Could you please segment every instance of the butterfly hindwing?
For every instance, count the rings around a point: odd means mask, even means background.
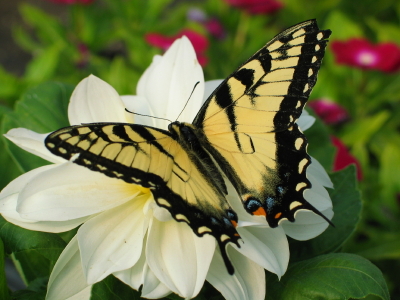
[[[193,123],[199,130],[204,139],[204,144],[217,161],[240,195],[247,211],[252,214],[265,216],[271,227],[276,227],[281,219],[288,219],[294,222],[294,213],[299,209],[309,209],[327,219],[303,198],[303,191],[312,186],[306,175],[306,170],[311,161],[306,151],[307,139],[295,123],[301,114],[312,88],[315,84],[330,32],[329,30],[319,30],[315,20],[310,20],[291,27],[278,35],[268,43],[222,83],[208,99],[196,117]]]
[[[192,153],[176,140],[170,132],[155,128],[132,124],[112,123],[98,123],[79,126],[66,127],[50,134],[45,140],[45,144],[52,153],[92,170],[100,172],[110,177],[121,179],[128,183],[137,184],[150,189],[158,205],[167,209],[177,221],[186,222],[193,230],[196,235],[212,234],[217,240],[229,270],[232,274],[233,269],[226,255],[225,247],[228,242],[232,242],[236,244],[239,238],[235,228],[237,221],[236,214],[232,211],[225,198],[224,194],[226,190],[222,182],[210,179],[219,177],[209,173],[215,166],[205,159],[199,159],[197,154]]]

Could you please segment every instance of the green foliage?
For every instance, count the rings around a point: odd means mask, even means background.
[[[21,3],[20,12],[25,24],[15,26],[13,32],[16,42],[33,57],[22,76],[18,78],[0,66],[0,107],[1,135],[13,128],[24,127],[39,133],[45,133],[68,125],[67,106],[73,87],[86,76],[94,74],[111,84],[121,94],[134,94],[138,80],[155,55],[163,52],[145,42],[145,34],[154,32],[171,37],[188,27],[207,37],[209,44],[206,53],[208,62],[204,69],[206,80],[224,78],[272,37],[286,27],[311,18],[317,18],[321,28],[332,29],[332,41],[353,38],[365,38],[373,42],[398,42],[400,38],[400,4],[393,0],[371,1],[356,1],[334,0],[316,2],[311,0],[286,0],[284,8],[274,14],[266,15],[250,15],[237,8],[232,8],[224,0],[199,2],[166,0],[146,1],[98,0],[91,4],[64,6],[70,12],[64,21],[30,4]],[[397,198],[400,193],[400,178],[397,173],[400,162],[400,78],[399,73],[386,73],[364,70],[337,64],[329,46],[311,99],[327,98],[341,105],[349,112],[350,119],[347,123],[325,127],[320,119],[306,132],[309,142],[309,152],[329,171],[334,164],[334,148],[330,141],[330,134],[339,137],[361,163],[364,179],[359,184],[363,197],[362,206],[356,182],[354,166],[330,175],[336,188],[329,191],[334,205],[334,228],[330,227],[317,238],[304,242],[290,240],[291,263],[287,272],[278,283],[276,276],[268,275],[267,299],[358,299],[368,296],[377,299],[390,299],[381,272],[362,257],[372,260],[381,268],[387,280],[393,299],[400,298],[397,275],[391,268],[400,258],[400,206]],[[0,219],[0,234],[6,253],[16,261],[28,287],[11,295],[16,299],[43,299],[49,274],[58,256],[74,232],[61,235],[27,231]],[[0,135],[0,164],[3,170],[0,174],[0,188],[4,186],[20,174],[49,163],[19,148]],[[110,276],[93,287],[92,299],[139,299],[139,294]],[[191,8],[201,9],[207,17],[219,19],[224,31],[224,38],[213,37],[202,24],[186,17]],[[207,284],[197,299],[220,299],[220,294]],[[8,291],[3,283],[0,287],[0,298],[8,299]],[[174,294],[168,299],[179,299]],[[340,251],[358,254],[335,253]]]
[[[384,279],[379,269],[367,260],[359,256],[353,254],[337,253],[331,253],[293,264],[289,268],[285,276],[279,281],[273,276],[269,275],[267,282],[267,299],[281,300],[288,299],[294,300],[301,299],[356,299],[364,298],[369,295],[374,295],[379,297],[379,299],[390,299],[388,290]],[[355,282],[358,284],[351,284]]]
[[[5,300],[9,300],[11,298],[10,297],[6,280],[5,267],[5,263],[4,265],[5,259],[5,253],[4,244],[1,238],[0,239],[0,298]]]
[[[110,299],[121,300],[127,299],[136,300],[141,299],[139,292],[132,289],[114,277],[115,276],[110,275],[101,282],[94,285],[92,289],[91,300],[106,300]]]
[[[334,189],[330,189],[329,193],[332,200],[335,215],[332,220],[335,227],[330,227],[316,238],[304,242],[290,239],[290,245],[292,250],[291,261],[297,261],[311,258],[319,255],[337,251],[354,232],[360,218],[361,209],[360,194],[357,188],[355,170],[355,166],[351,166],[344,170],[330,175],[331,179],[334,185]]]

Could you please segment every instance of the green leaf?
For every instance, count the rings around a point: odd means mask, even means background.
[[[360,250],[355,253],[368,259],[373,260],[377,260],[400,259],[400,233],[385,232],[379,231],[375,229],[371,237],[371,233],[368,241],[364,243],[358,243]]]
[[[0,236],[6,246],[6,251],[9,253],[16,253],[29,250],[36,250],[40,252],[40,254],[50,261],[55,262],[62,251],[65,248],[66,244],[57,234],[35,231],[28,230],[12,224],[6,221],[4,218],[0,217]]]
[[[363,298],[369,295],[373,295],[385,300],[389,300],[390,298],[386,283],[381,272],[377,267],[367,260],[354,254],[334,253],[317,257],[291,265],[279,282],[275,274],[267,273],[267,295],[266,299],[281,300],[294,300],[317,299],[331,300],[348,299],[358,299]]]
[[[40,133],[46,133],[69,125],[67,111],[69,100],[73,90],[73,86],[57,82],[46,82],[48,83],[43,83],[29,90],[23,95],[21,100],[16,103],[15,110],[19,123],[24,127]]]
[[[56,43],[42,51],[30,61],[26,69],[25,78],[28,82],[36,83],[51,79],[54,75],[56,69],[60,58],[60,54],[63,47],[60,43]]]
[[[400,179],[398,175],[398,167],[400,164],[400,148],[397,144],[391,143],[385,146],[382,150],[380,157],[381,163],[381,169],[379,174],[379,178],[382,188],[381,195],[383,202],[389,208],[393,211],[398,211],[399,207],[396,198],[397,195],[400,191]]]
[[[328,16],[322,28],[329,28],[333,33],[331,37],[332,40],[346,40],[353,37],[360,37],[364,36],[362,29],[359,24],[355,22],[350,18],[338,10],[333,10]]]
[[[22,173],[19,169],[18,167],[13,160],[8,151],[5,150],[6,144],[6,140],[4,136],[0,135],[0,164],[5,171],[4,172],[0,172],[0,190],[1,190],[12,180]],[[0,105],[0,120],[2,119],[4,115],[11,112],[12,111],[8,108],[4,106]]]
[[[0,64],[0,99],[4,99],[8,98],[9,99],[13,97],[17,97],[20,92],[21,86],[21,84],[17,77],[7,72]],[[14,102],[10,101],[8,102],[11,104]]]
[[[399,41],[400,39],[400,30],[398,24],[394,24],[387,22],[385,23],[380,20],[379,21],[375,18],[370,17],[366,20],[368,25],[376,32],[379,42],[392,42]]]
[[[322,121],[311,112],[310,114],[313,115],[316,119],[315,123],[308,129],[305,132],[308,142],[308,146],[307,150],[310,155],[318,160],[322,165],[325,169],[330,170],[332,169],[335,151],[335,147],[332,145],[327,127],[322,123]]]
[[[355,230],[356,226],[360,219],[361,208],[362,206],[360,197],[360,193],[357,189],[356,170],[353,165],[330,175],[332,181],[334,185],[334,189],[328,189],[333,204],[334,216],[332,220],[335,227],[328,227],[327,230],[317,237],[308,241],[299,241],[290,239],[291,261],[297,261],[307,259],[319,255],[335,251],[341,247],[344,243],[352,234]]]
[[[391,114],[387,111],[382,111],[372,116],[363,118],[362,120],[358,120],[356,123],[354,122],[349,125],[341,137],[342,141],[347,145],[352,145],[356,143],[365,144],[371,139],[372,135],[376,133],[382,128],[383,124],[387,121]]]
[[[12,224],[0,217],[0,237],[5,243],[7,253],[13,253],[19,262],[26,280],[30,282],[35,279],[40,277],[49,276],[50,273],[56,261],[67,244],[56,234],[27,230]]]
[[[44,299],[46,294],[47,288],[48,277],[44,277],[40,277],[32,281],[28,287],[26,289],[17,291],[12,294],[12,299],[15,300],[42,300]]]
[[[70,96],[72,92],[72,86],[54,82],[48,83],[44,83],[28,91],[23,95],[21,100],[17,101],[14,112],[6,112],[2,121],[1,134],[7,133],[11,129],[21,127],[29,129],[39,133],[47,133],[52,131],[70,125],[66,114]],[[33,169],[48,163],[48,162],[34,155],[29,153],[4,138],[5,144],[5,148],[14,161],[18,166],[21,172],[26,172]]]
[[[5,267],[5,256],[4,245],[2,240],[0,237],[0,299],[8,300],[10,297],[8,289],[6,280]]]
[[[51,44],[58,42],[62,43],[64,45],[68,45],[63,35],[63,31],[61,26],[57,19],[34,6],[26,3],[22,3],[20,7],[20,12],[25,22],[35,28],[37,32],[41,39]]]
[[[102,281],[94,285],[92,289],[91,300],[107,300],[111,299],[116,300],[133,300],[140,299],[140,292],[134,290],[130,287],[111,275]]]

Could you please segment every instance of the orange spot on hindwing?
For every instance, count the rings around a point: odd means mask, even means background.
[[[280,212],[276,214],[274,218],[277,219],[281,217],[282,213]]]
[[[256,215],[261,216],[261,215],[266,217],[267,214],[264,208],[263,207],[259,207],[256,211],[253,212],[253,215]]]

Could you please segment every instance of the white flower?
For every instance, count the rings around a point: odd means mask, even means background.
[[[142,296],[148,298],[161,298],[172,292],[188,299],[198,295],[206,279],[228,299],[265,299],[265,269],[280,276],[286,271],[289,259],[289,250],[286,235],[299,240],[311,239],[324,231],[328,225],[323,219],[308,211],[298,211],[295,223],[284,222],[277,228],[272,229],[263,221],[246,213],[231,185],[228,199],[241,220],[238,230],[244,242],[240,250],[233,246],[228,246],[228,252],[236,272],[232,277],[227,272],[214,238],[209,235],[200,238],[195,235],[187,224],[176,222],[166,210],[157,206],[149,190],[81,167],[51,154],[45,147],[43,141],[46,136],[21,128],[9,130],[6,137],[22,148],[54,163],[33,170],[12,181],[0,194],[0,212],[8,221],[24,228],[49,232],[63,232],[81,225],[76,235],[63,251],[54,268],[49,281],[47,299],[87,299],[92,285],[112,274],[136,290],[142,285]],[[204,83],[202,70],[196,59],[195,53],[187,38],[183,37],[175,42],[163,56],[156,56],[153,62],[140,79],[137,90],[137,96],[119,96],[111,86],[94,76],[90,76],[78,84],[71,97],[68,112],[71,125],[94,122],[114,122],[137,123],[167,129],[168,121],[127,113],[124,108],[141,114],[176,120],[197,82],[199,82],[179,120],[191,122],[205,99],[219,82]],[[318,162],[314,160],[306,172],[314,187],[305,193],[306,200],[330,219],[333,215],[331,202],[328,194],[323,186],[332,186],[328,176]],[[299,119],[300,127],[310,126],[314,119],[306,115]]]

